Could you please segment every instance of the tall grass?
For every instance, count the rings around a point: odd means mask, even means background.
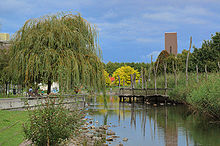
[[[203,113],[213,119],[220,121],[220,77],[218,76],[210,75],[212,76],[209,76],[208,80],[203,80],[200,84],[200,85],[193,89],[187,97],[186,100],[196,111],[200,111],[200,113]]]
[[[191,74],[188,86],[186,86],[185,80],[185,76],[179,75],[182,76],[178,81],[178,86],[174,87],[169,93],[170,98],[176,100],[180,101],[190,106],[193,110],[206,116],[214,120],[220,121],[220,78],[219,74],[215,73],[211,73],[213,74],[209,74],[207,80],[205,74],[201,74],[199,77],[199,82],[196,81],[196,76],[195,74]]]

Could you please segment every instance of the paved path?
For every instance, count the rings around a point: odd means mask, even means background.
[[[26,108],[28,104],[31,107],[33,107],[45,102],[45,98],[32,98],[26,97],[22,97],[20,98],[4,98],[0,99],[0,110],[3,109],[1,110],[13,109]],[[83,96],[75,96],[77,97],[72,96],[70,97],[66,97],[63,102],[66,103],[83,103],[84,106],[85,101],[85,97]],[[55,99],[58,100],[58,98]]]

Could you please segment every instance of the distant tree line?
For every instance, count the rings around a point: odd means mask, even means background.
[[[147,64],[143,62],[139,63],[137,63],[131,62],[133,63],[125,62],[120,63],[118,62],[114,62],[114,63],[110,61],[106,64],[104,64],[104,67],[107,72],[112,76],[113,74],[116,70],[117,69],[123,66],[129,66],[135,69],[136,70],[138,70],[138,72],[141,72],[141,68],[147,68],[147,70],[150,66],[150,65],[148,62]]]

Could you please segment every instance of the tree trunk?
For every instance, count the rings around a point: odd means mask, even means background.
[[[219,73],[220,71],[220,63],[218,61]]]
[[[7,82],[5,83],[6,89],[5,88],[6,93],[5,93],[7,96],[8,87],[8,83]]]
[[[51,84],[51,79],[49,77],[48,82],[48,87],[47,94],[49,95],[51,92],[51,88],[52,82]]]
[[[133,75],[131,73],[130,77],[131,75],[131,88],[133,88]]]
[[[190,43],[189,50],[187,55],[186,64],[186,86],[188,86],[188,64],[189,56],[191,48],[192,42],[192,37],[190,37]]]
[[[207,65],[205,65],[205,69],[206,77],[206,81],[208,78],[207,69]]]
[[[198,73],[198,65],[196,65],[197,78],[197,84],[199,82]]]

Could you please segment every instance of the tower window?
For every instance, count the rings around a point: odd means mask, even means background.
[[[170,46],[170,54],[172,54],[172,46]]]

